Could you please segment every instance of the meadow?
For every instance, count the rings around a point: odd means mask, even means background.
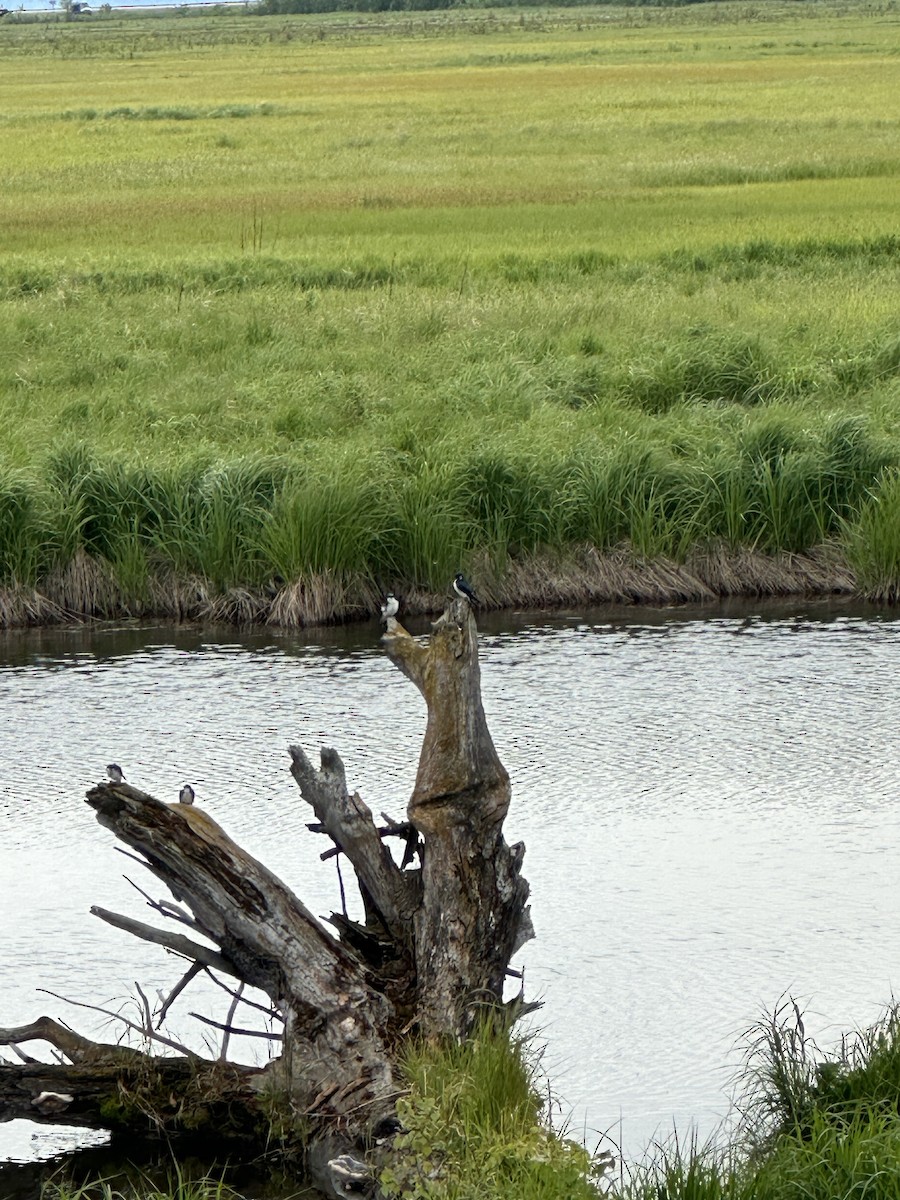
[[[443,12],[269,16],[236,10],[4,21],[0,26],[0,307],[0,625],[122,613],[304,622],[372,614],[388,587],[403,595],[410,612],[433,606],[459,566],[471,573],[488,604],[697,599],[726,594],[855,589],[888,601],[900,591],[900,324],[896,300],[900,254],[900,13],[894,5],[733,0],[671,8],[455,9]]]

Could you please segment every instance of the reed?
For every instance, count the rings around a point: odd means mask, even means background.
[[[733,1152],[728,1148],[721,1148],[712,1143],[700,1144],[695,1135],[685,1140],[673,1135],[669,1141],[654,1146],[647,1161],[633,1166],[622,1186],[611,1193],[619,1200],[748,1200],[763,1199],[762,1194],[755,1190],[755,1181],[748,1180],[739,1163],[733,1161]]]
[[[900,479],[892,472],[885,475],[878,485],[872,488],[855,518],[849,517],[845,526],[845,538],[848,560],[855,570],[860,589],[872,600],[893,604],[900,600]]]
[[[162,467],[100,456],[78,442],[53,452],[39,472],[8,468],[0,491],[0,586],[4,587],[3,623],[30,622],[42,611],[57,615],[225,615],[295,624],[373,614],[387,589],[407,597],[407,612],[439,604],[448,581],[460,566],[474,573],[488,605],[616,600],[674,600],[740,593],[764,594],[853,588],[852,565],[867,592],[890,596],[900,561],[884,558],[876,572],[871,556],[891,537],[897,455],[861,418],[834,417],[815,430],[767,410],[730,427],[730,443],[690,441],[691,422],[673,424],[668,440],[647,446],[629,432],[593,446],[553,443],[509,447],[503,438],[480,446],[438,441],[424,464],[416,456],[364,449],[302,467],[290,456],[259,455],[218,462],[200,458]],[[547,571],[558,574],[556,587],[546,585]]]

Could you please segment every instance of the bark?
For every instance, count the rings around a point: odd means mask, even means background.
[[[323,855],[343,854],[353,868],[363,901],[364,921],[334,913],[327,929],[276,876],[232,841],[206,811],[182,803],[166,804],[124,782],[98,784],[86,796],[97,817],[170,891],[179,905],[147,898],[153,910],[189,929],[191,937],[95,907],[92,913],[122,930],[185,957],[187,969],[168,1002],[202,970],[240,981],[225,1030],[226,1042],[245,984],[265,992],[282,1023],[280,1056],[263,1070],[204,1060],[194,1054],[162,1055],[93,1042],[43,1016],[33,1024],[0,1031],[0,1045],[12,1046],[23,1062],[0,1064],[0,1119],[19,1117],[170,1136],[189,1134],[268,1141],[276,1114],[285,1149],[304,1142],[313,1178],[340,1195],[365,1184],[364,1158],[375,1133],[388,1127],[398,1094],[395,1061],[402,1042],[411,1032],[428,1037],[465,1037],[482,1007],[502,1008],[504,981],[511,955],[531,933],[527,907],[528,887],[520,872],[524,848],[506,846],[501,829],[510,801],[510,781],[491,740],[482,706],[475,620],[466,600],[453,601],[424,642],[414,639],[391,617],[383,641],[388,657],[421,691],[428,709],[427,727],[406,821],[376,820],[359,795],[348,793],[343,765],[335,750],[323,749],[317,769],[299,747],[290,747],[292,773],[316,819],[309,827],[333,842]],[[53,1048],[59,1061],[51,1066],[27,1058],[20,1045],[39,1040]],[[154,1030],[147,1001],[142,1033],[170,1051],[179,1047]],[[404,846],[399,865],[386,845],[392,838]]]
[[[468,602],[460,598],[437,621],[427,646],[416,641],[396,622],[390,623],[385,640],[388,657],[414,682],[427,703],[428,719],[413,793],[408,806],[409,820],[423,838],[422,901],[414,917],[419,1025],[426,1034],[464,1035],[480,1005],[501,1002],[506,969],[516,948],[532,934],[527,911],[528,885],[520,874],[524,846],[507,847],[500,831],[510,803],[510,782],[490,736],[482,704],[475,620]]]

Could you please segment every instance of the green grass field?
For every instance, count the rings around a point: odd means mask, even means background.
[[[734,0],[679,8],[463,9],[433,13],[265,17],[233,12],[6,21],[0,27],[0,580],[7,585],[0,623],[77,611],[195,611],[232,589],[257,589],[259,616],[278,593],[285,621],[370,611],[384,586],[440,590],[460,563],[480,576],[492,602],[524,598],[508,583],[511,567],[539,557],[558,566],[594,550],[683,564],[715,549],[794,553],[832,542],[864,591],[892,599],[900,581],[896,470],[900,460],[900,206],[900,12],[895,5]],[[693,563],[697,587],[722,590]]]

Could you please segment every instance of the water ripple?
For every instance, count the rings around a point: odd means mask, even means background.
[[[614,1129],[634,1152],[675,1118],[708,1129],[724,1112],[737,1035],[788,988],[811,1006],[808,1029],[868,1021],[891,994],[900,941],[892,898],[900,851],[900,690],[900,623],[878,615],[798,611],[784,615],[576,614],[543,620],[521,615],[512,629],[488,625],[481,652],[485,708],[500,755],[510,771],[515,792],[506,834],[526,842],[537,938],[523,952],[528,992],[546,1000],[537,1022],[546,1037],[553,1085],[572,1109],[574,1131]],[[302,636],[263,633],[219,642],[209,632],[124,629],[3,639],[0,649],[0,921],[0,989],[3,1023],[30,1019],[49,1005],[39,986],[84,998],[128,999],[136,977],[150,988],[171,986],[179,971],[165,956],[85,916],[92,902],[138,914],[142,902],[121,877],[125,864],[83,803],[83,794],[115,759],[131,781],[167,800],[187,781],[224,827],[298,891],[314,912],[327,913],[338,902],[334,869],[318,862],[321,846],[303,828],[308,816],[288,772],[287,743],[338,748],[351,783],[376,812],[401,816],[414,779],[426,712],[417,692],[383,659],[375,627]],[[54,1010],[90,1033],[90,1021],[56,1003]]]

